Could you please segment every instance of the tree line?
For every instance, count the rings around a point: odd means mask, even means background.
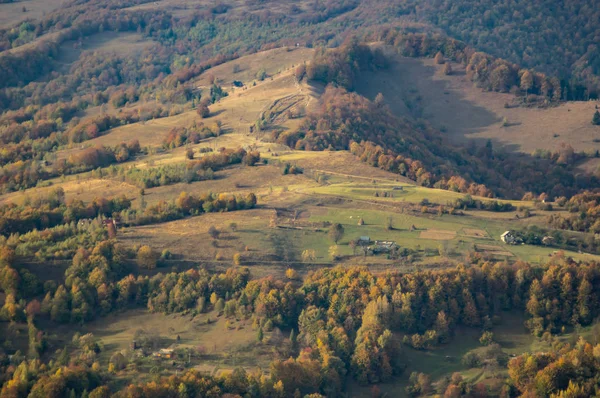
[[[273,388],[280,382],[286,397],[298,390],[303,394],[318,393],[330,396],[343,392],[345,375],[349,374],[361,383],[381,383],[401,372],[404,366],[399,333],[406,335],[403,343],[420,349],[448,342],[459,325],[487,330],[502,320],[504,311],[522,311],[527,317],[526,326],[537,336],[559,334],[567,327],[590,324],[600,313],[600,269],[596,263],[579,263],[557,256],[545,267],[519,262],[512,264],[484,262],[450,269],[402,274],[390,271],[378,276],[361,267],[322,269],[311,273],[300,286],[270,278],[251,280],[248,269],[237,267],[220,274],[211,274],[201,269],[146,277],[130,275],[126,259],[134,255],[129,249],[108,241],[99,243],[91,250],[79,250],[66,272],[64,285],[45,283],[43,300],[36,305],[36,295],[25,296],[7,259],[4,263],[1,285],[8,297],[1,311],[6,320],[22,321],[36,309],[35,319],[47,318],[58,323],[85,322],[119,309],[142,306],[157,312],[199,313],[215,309],[223,312],[226,317],[254,317],[258,325],[267,324],[294,330],[293,355],[289,360],[275,360],[271,366]],[[188,203],[193,199],[183,193],[178,202]],[[306,378],[299,374],[315,376]]]

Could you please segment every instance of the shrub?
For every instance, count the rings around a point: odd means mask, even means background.
[[[145,245],[140,247],[137,253],[137,262],[140,267],[147,269],[152,269],[156,268],[159,256],[149,245]]]

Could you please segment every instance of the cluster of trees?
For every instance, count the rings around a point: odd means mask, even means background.
[[[30,164],[31,170],[37,172],[41,179],[45,179],[68,174],[74,174],[109,166],[110,164],[125,162],[142,151],[137,140],[133,140],[127,143],[123,142],[115,147],[102,146],[90,147],[70,155],[68,159],[62,158],[55,162],[50,171],[35,163]],[[18,173],[7,177],[5,190],[9,191],[15,187],[21,177]],[[21,184],[20,188],[27,188],[33,185],[33,181],[25,179]]]
[[[499,212],[503,212],[512,211],[516,208],[509,202],[487,201],[482,201],[478,199],[473,199],[470,195],[466,195],[465,197],[457,199],[453,202],[449,204],[453,207],[459,209],[465,209],[469,208],[476,209],[482,209],[490,211]]]
[[[599,355],[600,345],[593,345],[581,338],[572,346],[568,344],[560,343],[549,352],[531,354],[527,353],[511,360],[508,365],[508,371],[511,383],[517,392],[523,395],[538,396],[548,396],[583,397],[592,396],[597,393],[597,385],[596,380],[600,367]]]
[[[551,227],[561,229],[585,232],[590,232],[595,234],[600,233],[600,193],[596,192],[586,191],[570,198],[565,204],[566,209],[572,214],[553,214],[548,217],[548,223]]]
[[[132,167],[126,168],[122,167],[108,170],[114,177],[122,176],[126,181],[143,189],[160,186],[164,186],[182,182],[189,183],[196,181],[210,180],[214,178],[214,171],[211,169],[205,169],[187,164],[174,164],[148,168],[142,168]]]
[[[198,125],[195,121],[190,127],[175,127],[170,130],[163,141],[163,146],[168,149],[170,149],[186,145],[195,144],[199,143],[203,139],[218,136],[220,135],[221,129],[220,125],[215,123],[215,124],[212,128],[205,125],[201,121]]]
[[[175,202],[169,203],[163,201],[151,206],[140,206],[135,209],[131,209],[131,200],[123,196],[111,199],[97,198],[87,204],[75,199],[65,201],[63,188],[55,188],[45,197],[41,196],[35,199],[27,198],[19,205],[11,203],[0,206],[0,243],[20,258],[35,257],[40,260],[72,258],[78,248],[92,248],[97,243],[109,238],[114,238],[117,232],[110,223],[106,224],[105,220],[111,218],[119,220],[125,225],[137,225],[163,222],[208,212],[230,211],[254,208],[257,202],[256,197],[252,192],[244,196],[234,195],[214,194],[210,193],[196,196],[182,192]],[[143,202],[143,195],[139,200]]]
[[[98,168],[106,167],[112,164],[125,162],[140,152],[141,148],[138,140],[136,139],[126,143],[124,142],[114,147],[100,146],[87,148],[70,156],[68,160],[60,159],[54,164],[53,168],[58,175],[67,174],[72,174],[86,171]]]
[[[29,106],[16,111],[10,111],[3,114],[0,118],[0,140],[3,144],[18,143],[24,140],[33,140],[41,138],[45,138],[61,126],[71,120],[80,109],[73,103],[58,102],[43,107],[37,106]]]
[[[599,157],[600,153],[598,151],[582,152],[575,152],[574,148],[569,144],[565,143],[561,143],[557,149],[553,151],[549,150],[537,149],[532,152],[532,157],[540,159],[546,159],[557,165],[567,165],[576,163],[586,158],[595,157]]]
[[[215,194],[209,193],[196,196],[182,192],[174,203],[169,203],[165,201],[159,201],[156,205],[149,206],[144,209],[126,210],[120,213],[119,216],[126,225],[142,225],[170,221],[183,218],[189,215],[198,215],[202,213],[219,212],[241,210],[255,208],[257,201],[255,194],[250,193],[243,197],[238,195]]]
[[[60,145],[66,143],[61,132],[79,109],[74,103],[65,103],[61,102],[41,107],[37,106],[29,106],[18,111],[4,113],[0,118],[0,140],[3,144],[0,153],[0,166],[15,170],[21,168],[36,168],[32,160],[41,161],[53,150]]]
[[[296,71],[296,76],[301,79],[305,72],[308,81],[314,81],[321,82],[326,84],[333,83],[338,86],[351,90],[354,86],[359,76],[361,71],[384,68],[387,64],[387,60],[380,49],[372,50],[368,45],[360,43],[354,36],[348,39],[338,48],[329,50],[322,48],[315,52],[312,62],[303,69]]]
[[[442,177],[438,179],[436,175],[432,174],[424,164],[426,157],[423,157],[423,161],[414,159],[397,154],[390,150],[384,150],[384,148],[369,141],[362,141],[359,143],[354,141],[350,146],[350,151],[362,161],[372,166],[403,175],[416,181],[422,185],[480,196],[487,197],[493,197],[493,192],[484,185],[473,182],[469,183],[462,177],[454,175],[448,178]]]
[[[143,188],[150,188],[158,186],[163,186],[181,182],[190,183],[194,181],[210,180],[214,178],[214,172],[222,169],[228,166],[242,163],[249,166],[253,166],[260,161],[260,153],[256,151],[247,152],[243,149],[228,149],[222,148],[216,153],[208,153],[196,160],[182,164],[167,165],[156,167],[139,169],[135,167],[124,168],[124,167],[109,169],[108,174],[116,177],[120,176],[129,182]]]
[[[112,163],[125,161],[132,155],[140,151],[137,140],[114,148],[90,149],[74,157],[70,163],[63,159],[53,163],[51,171],[41,166],[48,165],[53,157],[51,153],[61,146],[71,143],[77,143],[97,137],[112,128],[120,125],[139,121],[143,118],[169,116],[169,111],[161,107],[143,107],[134,111],[122,112],[115,116],[102,115],[80,123],[73,117],[79,109],[74,103],[67,104],[60,102],[42,107],[32,105],[18,111],[4,113],[0,119],[0,140],[6,144],[0,152],[0,163],[4,177],[3,184],[9,185],[2,188],[6,191],[30,187],[39,179],[44,179],[67,173],[82,171]]]
[[[82,396],[87,393],[89,397],[103,398],[110,396],[110,390],[103,384],[107,381],[100,372],[83,366],[65,366],[57,365],[49,369],[47,365],[37,360],[23,361],[18,367],[11,369],[8,375],[12,376],[3,386],[1,393],[6,396],[19,396],[23,393],[35,396]]]
[[[0,167],[0,191],[4,193],[28,188],[34,186],[39,183],[39,181],[48,179],[52,176],[55,176],[40,165],[39,162],[31,161],[19,161]]]
[[[78,248],[91,248],[97,243],[113,237],[115,232],[110,230],[103,222],[107,218],[119,213],[130,207],[131,201],[124,197],[109,199],[97,198],[86,204],[79,200],[72,200],[65,202],[64,193],[60,187],[50,192],[48,196],[34,199],[26,198],[22,205],[9,204],[0,206],[1,218],[0,244],[19,259],[34,257],[38,260],[57,259],[71,259]]]
[[[552,266],[545,271],[542,279],[532,280],[529,290],[528,298],[524,303],[527,314],[532,317],[526,322],[531,332],[539,336],[545,332],[556,333],[565,325],[589,325],[599,312],[595,301],[598,294],[594,286],[598,281],[597,269],[594,265],[581,267],[569,266],[568,267]]]
[[[43,262],[54,260],[67,260],[71,259],[79,248],[90,248],[99,242],[114,237],[114,229],[112,232],[104,222],[107,219],[102,216],[79,223],[71,222],[40,230],[35,229],[22,234],[16,233],[10,235],[6,240],[7,247],[14,249],[15,254],[19,260],[32,260]]]
[[[102,198],[97,198],[85,205],[81,200],[73,199],[67,202],[62,187],[52,189],[46,196],[39,196],[33,199],[27,198],[19,205],[11,203],[0,206],[0,234],[6,236],[15,233],[24,233],[35,229],[40,230],[85,219],[92,219],[100,216],[111,217],[113,213],[130,208],[132,202],[124,196],[110,199]]]
[[[380,40],[399,49],[402,55],[412,57],[444,57],[453,61],[465,64],[468,78],[482,88],[489,91],[509,92],[540,95],[549,100],[559,101],[563,99],[563,89],[568,90],[557,77],[548,77],[542,73],[529,69],[522,68],[515,64],[483,52],[478,51],[462,42],[445,36],[420,33],[412,33],[408,34],[399,30],[385,29],[377,35]]]
[[[17,161],[0,167],[0,190],[3,192],[10,192],[35,186],[41,181],[67,174],[73,174],[87,171],[117,163],[125,162],[140,152],[141,150],[138,140],[133,140],[127,143],[122,143],[114,147],[100,146],[87,148],[72,155],[67,159],[63,158],[59,159],[53,164],[51,168],[46,167],[39,161],[35,160]]]
[[[205,155],[192,163],[194,167],[206,170],[208,169],[217,170],[221,169],[229,165],[238,164],[242,163],[249,166],[255,166],[260,160],[260,153],[256,151],[252,151],[248,152],[242,148],[234,149],[220,148],[217,153]]]

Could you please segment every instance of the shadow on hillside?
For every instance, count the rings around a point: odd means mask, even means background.
[[[500,118],[494,113],[466,99],[460,91],[451,87],[451,83],[445,80],[434,78],[435,70],[433,66],[424,65],[421,60],[409,58],[397,58],[387,70],[363,73],[356,88],[357,92],[373,101],[379,92],[384,96],[385,102],[396,115],[410,118],[427,120],[434,127],[445,133],[452,142],[461,143],[468,143],[472,141],[479,146],[485,144],[486,139],[468,137],[493,124],[502,122]],[[461,70],[455,73],[465,75]]]

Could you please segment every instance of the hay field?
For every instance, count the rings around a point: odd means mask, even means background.
[[[484,238],[489,237],[489,235],[486,231],[482,229],[468,228],[463,228],[463,233],[464,235],[476,238]]]

